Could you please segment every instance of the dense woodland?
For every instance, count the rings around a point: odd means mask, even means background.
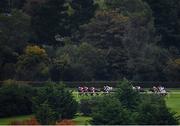
[[[91,0],[0,0],[0,80],[4,80],[11,79],[29,81],[44,81],[48,80],[57,81],[80,81],[103,80],[119,80],[125,77],[130,80],[143,81],[180,81],[180,0]]]

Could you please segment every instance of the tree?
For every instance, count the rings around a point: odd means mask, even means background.
[[[93,97],[90,99],[81,99],[79,105],[79,109],[80,113],[81,113],[85,116],[91,116],[92,114],[92,110],[94,106],[96,106],[97,103],[99,99],[97,98],[99,97]]]
[[[6,80],[6,84],[5,82],[0,89],[0,117],[8,117],[12,116],[23,115],[32,114],[32,98],[35,94],[35,90],[30,86],[23,84],[18,84],[18,83],[14,81],[10,81],[8,84]]]
[[[7,0],[9,3],[12,9],[17,9],[21,10],[23,7],[26,1],[27,0]]]
[[[48,0],[39,4],[34,4],[35,7],[32,7],[34,13],[32,15],[32,27],[37,36],[39,44],[40,43],[52,45],[60,45],[62,44],[61,42],[63,41],[58,41],[58,38],[61,39],[61,37],[68,36],[69,34],[69,27],[68,23],[69,23],[68,19],[68,15],[67,10],[66,0]]]
[[[18,53],[22,52],[23,48],[24,47],[25,47],[28,41],[28,39],[30,32],[30,17],[21,11],[15,10],[14,9],[10,15],[8,15],[0,14],[0,20],[1,24],[0,31],[0,43],[1,47],[4,46],[5,46],[12,49],[12,51],[14,51]]]
[[[19,56],[18,61],[16,65],[16,79],[21,80],[31,81],[38,80],[46,80],[48,79],[49,69],[49,59],[44,49],[39,47],[40,46],[27,46],[25,50],[25,54]]]
[[[124,53],[124,62],[126,66],[123,68],[127,71],[121,71],[126,78],[133,80],[166,80],[165,75],[162,70],[166,67],[165,63],[168,58],[167,54],[167,50],[164,49],[158,46],[159,39],[160,39],[156,34],[154,23],[154,20],[151,8],[149,7],[147,3],[141,0],[105,0],[106,8],[106,10],[110,11],[114,11],[124,16],[128,17],[128,21],[124,27],[124,30],[121,42],[122,44],[121,48],[122,52],[122,56]],[[153,74],[155,76],[152,76],[152,72]],[[156,62],[159,61],[161,62]]]
[[[36,8],[37,8],[42,4],[46,2],[48,0],[26,0],[25,5],[24,3],[23,11],[27,13],[28,15],[33,16],[36,12]]]
[[[105,0],[95,0],[95,3],[98,4],[98,9],[102,10],[101,9],[103,10],[107,8],[106,7]]]
[[[0,74],[0,79],[2,80],[6,79],[13,78],[15,71],[13,71],[15,66],[14,64],[17,62],[17,57],[21,54],[22,54],[24,48],[27,44],[29,38],[30,32],[30,17],[21,11],[15,10],[13,10],[9,15],[1,14],[0,15],[0,25],[1,23],[0,30],[0,57],[1,55],[0,64],[1,71]]]
[[[180,17],[179,19],[180,9],[180,1],[178,0],[158,0],[160,1],[152,0],[143,0],[147,2],[153,11],[153,15],[155,18],[155,25],[157,32],[157,34],[161,35],[161,45],[168,48],[170,46],[174,46],[178,48],[180,47],[179,41],[180,39],[180,34],[179,23]]]
[[[136,7],[141,5],[145,12],[141,12],[137,7],[137,11],[134,12],[129,10],[124,10],[121,14],[119,11],[112,9],[97,12],[95,17],[88,24],[81,26],[81,41],[84,42],[84,41],[98,48],[102,49],[105,53],[105,58],[108,64],[107,67],[112,80],[119,79],[125,77],[132,80],[151,80],[153,79],[160,80],[164,79],[163,70],[162,66],[166,65],[162,62],[157,63],[156,61],[159,59],[167,59],[164,53],[163,49],[157,46],[158,39],[155,34],[155,28],[154,30],[153,20],[151,12],[148,7],[146,8],[147,3],[144,5],[142,1],[138,1]],[[118,1],[121,3],[126,4],[130,7],[131,3],[127,1]],[[129,13],[125,17],[125,12]],[[154,73],[154,76],[148,77]]]
[[[118,13],[114,11],[98,11],[95,16],[91,21],[91,22],[81,27],[81,33],[80,31],[81,36],[81,40],[82,42],[86,42],[104,51],[104,57],[107,62],[107,66],[105,67],[109,70],[107,71],[110,76],[110,80],[111,79],[123,78],[126,74],[126,65],[127,57],[124,51],[122,43],[124,34],[125,32],[125,27],[128,23],[129,22],[129,18]]]
[[[4,12],[8,12],[9,10],[9,8],[7,0],[1,0],[0,3],[0,13]]]
[[[48,109],[50,114],[55,114],[55,121],[58,121],[62,119],[68,119],[73,118],[77,111],[77,105],[78,105],[76,101],[73,97],[71,92],[65,88],[62,84],[57,84],[49,82],[45,86],[40,89],[38,94],[37,95],[34,99],[34,110],[35,112],[39,110],[37,109],[41,109],[42,103],[43,103],[47,104],[46,106],[45,104],[46,108],[48,104],[48,106]],[[49,115],[45,115],[45,113],[42,113],[43,116],[46,117]],[[51,112],[52,109],[53,113]]]
[[[101,97],[98,100],[95,107],[93,107],[92,120],[92,124],[101,125],[107,124],[112,125],[120,125],[124,124],[125,125],[130,124],[147,125],[151,124],[152,125],[158,125],[156,124],[163,125],[177,125],[178,123],[179,117],[175,116],[175,113],[171,112],[171,110],[167,108],[164,97],[154,94],[140,94],[134,90],[133,90],[132,86],[128,81],[124,79],[118,86],[118,89],[117,89],[115,94],[109,96]]]
[[[79,29],[79,25],[81,25],[87,23],[94,15],[96,9],[96,5],[95,5],[93,0],[72,0],[68,1],[64,0],[59,1],[57,0],[32,0],[29,2],[27,2],[25,10],[32,15],[32,20],[33,28],[37,36],[39,43],[54,45],[58,45],[62,46],[64,41],[63,38],[71,36],[74,33]]]
[[[55,117],[55,113],[49,105],[50,104],[48,104],[45,102],[41,104],[35,113],[37,119],[40,124],[45,125],[54,125],[56,122]]]
[[[127,109],[122,106],[122,105],[118,100],[118,99],[108,96],[105,97],[100,99],[99,100],[93,110],[92,117],[92,122],[90,122],[94,125],[121,125],[134,124],[133,121],[133,116],[131,112]]]
[[[103,49],[109,49],[114,47],[118,47],[122,45],[122,37],[124,33],[125,25],[127,25],[129,18],[113,11],[98,11],[95,16],[91,21],[91,22],[85,25],[81,26],[81,41],[89,43],[96,47]]]
[[[50,70],[50,76],[53,82],[54,81],[58,81],[62,80],[60,81],[64,80],[66,81],[70,80],[74,80],[73,79],[72,77],[73,77],[71,73],[72,73],[70,63],[70,58],[68,54],[61,54],[59,57],[59,58],[54,59],[51,65]]]
[[[56,62],[54,65],[56,69],[57,67],[56,72],[60,73],[58,74],[57,74],[61,79],[70,81],[91,80],[96,80],[107,79],[108,77],[106,67],[106,62],[105,60],[103,51],[100,49],[98,49],[89,44],[85,43],[83,43],[78,46],[76,45],[67,45],[63,47],[58,48],[56,54]]]
[[[112,9],[121,13],[124,15],[127,15],[132,16],[132,14],[135,15],[133,14],[137,15],[136,14],[143,16],[142,15],[147,17],[148,16],[152,17],[151,16],[151,10],[147,3],[142,0],[104,0],[105,4],[108,7],[106,8],[112,10]]]
[[[155,34],[153,23],[152,21],[144,20],[144,17],[131,17],[130,23],[126,26],[124,35],[123,40],[123,46],[128,57],[127,64],[128,78],[132,80],[144,80],[148,81],[153,80],[165,80],[164,73],[163,75],[163,70],[165,66],[165,63],[167,59],[167,51],[157,45],[158,39]],[[152,72],[153,74],[155,76],[152,76]]]
[[[117,90],[116,91],[115,97],[119,100],[124,107],[129,109],[131,110],[135,110],[140,101],[140,95],[137,91],[133,90],[131,83],[128,80],[124,79],[123,79],[118,86]]]
[[[167,60],[167,65],[165,69],[164,70],[164,71],[166,75],[168,80],[173,81],[179,81],[180,69],[180,58],[178,59],[176,59],[172,58],[171,60],[170,58],[168,62]]]
[[[178,121],[179,119],[175,114],[174,112],[170,112],[172,111],[168,108],[167,107],[165,101],[161,96],[153,95],[146,95],[142,98],[144,98],[147,100],[143,100],[140,105],[139,103],[138,109],[138,113],[137,120],[138,124],[143,125],[178,125]]]
[[[89,75],[89,80],[103,80],[108,78],[108,72],[107,74],[106,64],[107,64],[104,57],[104,53],[103,50],[96,48],[91,45],[87,43],[82,43],[78,48],[77,52],[79,59],[78,57],[78,62],[79,64],[83,64],[84,66],[84,73],[82,74],[87,75],[85,74]]]
[[[78,30],[80,25],[82,25],[88,23],[90,19],[94,16],[96,8],[97,8],[97,6],[94,2],[94,0],[72,0],[69,2],[71,10],[72,14],[71,12],[70,17],[71,23],[69,23],[73,26],[71,26],[72,34],[73,32]]]
[[[9,13],[14,9],[22,9],[26,0],[1,0],[0,3],[0,13]]]

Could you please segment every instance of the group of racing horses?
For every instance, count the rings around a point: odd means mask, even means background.
[[[98,88],[92,87],[82,86],[78,87],[78,91],[80,95],[83,94],[88,95],[89,94],[94,95],[92,94],[97,94],[98,96],[99,92],[108,93],[112,92],[113,90],[113,88],[109,86],[105,85],[107,86],[105,86],[102,88]]]
[[[105,93],[106,94],[110,94],[108,93],[114,92],[114,91],[113,87],[111,87],[107,85],[106,84],[103,88],[99,88],[93,87],[82,86],[78,87],[78,91],[80,95],[89,95],[89,94],[93,95],[97,95],[101,92]],[[132,86],[132,89],[139,92],[150,92],[161,95],[162,96],[166,96],[168,93],[163,86],[157,86],[159,87],[154,86],[148,90],[146,90],[143,88],[139,86]]]
[[[133,90],[135,90],[139,92],[151,92],[159,95],[164,96],[168,95],[167,89],[166,91],[165,88],[162,86],[156,86],[158,87],[154,86],[148,90],[146,90],[142,88],[139,86],[134,86],[136,87],[132,86]]]

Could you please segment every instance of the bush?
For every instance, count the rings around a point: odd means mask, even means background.
[[[133,115],[128,109],[124,108],[118,100],[119,99],[117,99],[113,97],[106,96],[98,101],[97,106],[96,105],[93,109],[92,118],[92,122],[90,122],[94,125],[118,125],[133,124]]]
[[[118,87],[117,91],[116,91],[115,95],[111,95],[107,97],[108,96],[99,99],[96,106],[91,110],[93,110],[92,115],[92,124],[96,124],[105,125],[103,124],[110,125],[114,125],[133,124],[154,125],[154,124],[159,125],[177,125],[178,123],[179,118],[172,112],[168,109],[165,102],[164,97],[156,95],[146,94],[143,95],[133,91],[131,86],[129,82],[127,80],[123,80]]]
[[[133,109],[131,110],[135,109],[140,102],[140,96],[139,92],[138,92],[134,90],[133,89],[131,83],[127,80],[125,79],[121,81],[117,88],[115,95],[116,98],[119,99],[119,100],[123,106],[129,109]]]
[[[49,124],[54,125],[56,122],[56,116],[54,110],[52,110],[50,106],[45,102],[46,103],[40,104],[39,108],[37,108],[37,110],[35,114],[37,119],[40,124],[45,125],[51,125]]]
[[[21,115],[32,114],[32,98],[34,94],[35,96],[35,91],[31,86],[25,85],[21,85],[10,83],[12,84],[3,85],[0,89],[0,117],[4,117],[13,116]]]
[[[34,98],[34,112],[39,111],[40,107],[42,103],[46,102],[49,106],[55,113],[55,120],[58,121],[60,119],[67,119],[71,118],[76,114],[77,110],[78,104],[74,98],[73,99],[72,93],[65,89],[65,88],[62,84],[58,85],[53,83],[50,83],[40,89],[38,94],[37,97]],[[45,114],[44,116],[46,116]]]
[[[82,115],[89,116],[92,114],[92,108],[96,105],[97,101],[96,100],[98,99],[92,99],[94,98],[90,99],[82,99],[80,102],[80,106],[79,104],[80,110],[80,112],[84,114]]]
[[[179,119],[176,115],[175,117],[175,113],[171,112],[166,106],[165,100],[160,96],[154,95],[146,95],[142,97],[147,100],[142,100],[141,104],[139,104],[137,111],[138,111],[137,122],[138,124],[145,125],[174,125],[178,125],[178,119]]]

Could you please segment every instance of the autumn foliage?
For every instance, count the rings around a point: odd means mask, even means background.
[[[10,125],[39,125],[39,124],[36,119],[36,118],[33,117],[33,118],[27,120],[21,121],[12,121]]]
[[[13,121],[9,124],[12,125],[40,125],[35,117],[32,117],[31,119],[20,121]],[[76,123],[72,120],[68,119],[64,119],[56,123],[56,125],[76,125]]]
[[[47,55],[45,50],[44,49],[39,47],[40,46],[35,45],[33,46],[27,46],[25,50],[25,53],[28,55],[38,55],[43,56]]]

